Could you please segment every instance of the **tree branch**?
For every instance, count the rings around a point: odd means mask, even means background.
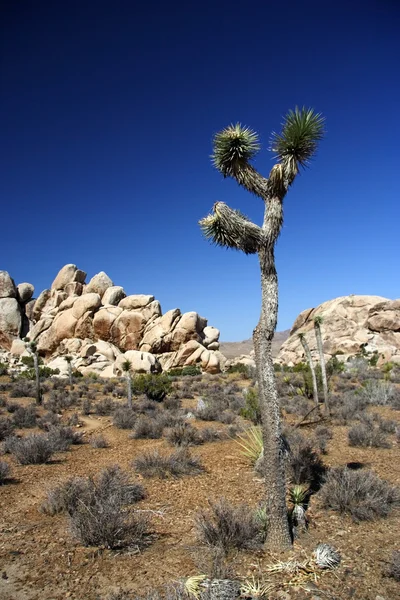
[[[249,220],[237,210],[232,209],[222,202],[216,202],[213,208],[213,213],[202,219],[199,223],[205,237],[215,244],[221,246],[243,251],[247,254],[255,254],[260,250],[264,243],[264,237],[263,230],[258,226]]]

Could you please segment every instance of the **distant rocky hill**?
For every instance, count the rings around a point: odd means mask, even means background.
[[[249,355],[253,349],[253,342],[251,338],[240,342],[220,342],[220,352],[229,359],[234,359],[244,355]],[[272,351],[273,357],[276,357],[282,345],[289,336],[289,330],[285,330],[280,332],[276,332],[272,344]]]
[[[304,360],[304,352],[298,336],[299,333],[304,333],[313,356],[318,360],[316,344],[313,328],[313,318],[318,315],[323,318],[322,328],[323,349],[327,359],[338,352],[345,360],[349,357],[361,352],[371,356],[374,352],[378,354],[378,365],[388,361],[400,364],[400,300],[390,300],[379,296],[359,295],[351,295],[334,299],[323,303],[316,308],[311,308],[302,312],[295,321],[288,338],[283,344],[277,357],[277,361],[283,364],[293,365]]]
[[[115,285],[105,272],[100,272],[86,284],[86,273],[69,263],[59,271],[50,288],[41,292],[36,300],[32,298],[34,290],[33,285],[24,283],[17,286],[6,271],[0,271],[0,347],[17,357],[27,352],[22,338],[28,335],[31,341],[36,341],[39,353],[50,367],[67,371],[66,355],[73,356],[73,367],[85,374],[93,371],[106,378],[120,373],[122,362],[127,359],[131,360],[133,372],[154,372],[183,366],[198,365],[206,372],[215,373],[223,369],[227,359],[219,352],[219,330],[207,324],[207,320],[194,312],[181,313],[178,307],[162,315],[160,303],[151,295],[138,294],[127,296],[123,288]]]

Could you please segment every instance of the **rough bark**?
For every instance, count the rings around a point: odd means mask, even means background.
[[[278,309],[278,282],[274,256],[274,246],[279,235],[282,223],[282,201],[277,198],[271,198],[268,203],[265,213],[263,228],[266,234],[266,243],[259,253],[261,274],[262,304],[260,319],[253,333],[253,338],[258,378],[264,449],[264,471],[266,491],[266,506],[269,519],[269,525],[266,546],[275,550],[288,548],[291,544],[291,537],[287,513],[284,459],[281,453],[281,422],[280,413],[271,348],[272,339],[276,328]]]
[[[131,378],[129,373],[128,372],[126,376],[127,390],[127,402],[129,407],[132,408],[132,385]]]
[[[316,376],[314,365],[309,347],[307,341],[304,337],[299,337],[304,350],[310,370],[312,379],[313,389],[313,396],[315,404],[318,406],[319,402],[318,393],[317,381]]]
[[[328,392],[328,388],[326,372],[325,361],[323,350],[322,338],[321,331],[319,323],[314,323],[317,346],[319,354],[322,379],[324,400],[326,414],[329,415],[330,413]]]
[[[36,387],[36,403],[39,405],[43,404],[42,403],[42,397],[40,385],[40,374],[39,367],[38,356],[36,352],[34,352],[33,355],[34,369],[35,373]]]

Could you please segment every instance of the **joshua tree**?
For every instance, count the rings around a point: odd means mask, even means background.
[[[36,391],[36,402],[38,405],[42,405],[42,394],[40,386],[40,380],[39,359],[37,349],[37,343],[34,341],[29,341],[29,338],[25,338],[26,345],[27,351],[32,355],[33,359],[34,369],[35,373]]]
[[[68,356],[70,355],[64,357],[68,365],[68,369],[69,383],[71,387],[73,386],[72,375],[72,360],[73,360],[72,356]]]
[[[132,364],[130,360],[125,360],[122,364],[121,366],[122,370],[125,374],[126,381],[127,387],[127,399],[128,405],[131,409],[132,407],[132,383],[130,373]]]
[[[281,549],[290,546],[291,540],[285,498],[285,473],[282,453],[280,412],[271,351],[271,344],[277,322],[278,304],[278,284],[274,253],[275,245],[281,230],[283,221],[283,199],[299,172],[301,167],[305,167],[316,151],[318,142],[323,137],[323,118],[311,109],[297,108],[286,115],[281,133],[273,133],[271,147],[277,159],[267,179],[258,173],[250,162],[260,148],[257,133],[239,124],[229,126],[214,136],[213,165],[226,177],[232,177],[240,185],[264,202],[264,219],[261,227],[250,221],[238,211],[230,208],[223,202],[215,203],[211,214],[199,222],[205,236],[217,245],[241,250],[247,254],[258,254],[261,273],[262,298],[260,319],[252,334],[256,360],[263,433],[266,497],[266,507],[269,517],[269,530],[266,543],[270,548]]]
[[[326,372],[325,360],[323,350],[322,338],[321,331],[321,325],[324,319],[320,316],[316,316],[314,319],[314,327],[318,350],[320,358],[320,363],[323,389],[325,408],[326,414],[329,415],[330,414],[328,394],[328,388]]]
[[[306,339],[304,333],[299,333],[298,336],[305,352],[305,353],[310,370],[312,379],[313,389],[313,396],[315,404],[318,406],[319,401],[318,396],[318,391],[316,375],[314,366],[309,347]]]

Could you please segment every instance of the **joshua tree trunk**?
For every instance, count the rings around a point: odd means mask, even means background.
[[[33,359],[35,375],[36,385],[36,402],[39,406],[42,402],[42,397],[40,385],[40,374],[38,360],[38,356],[36,352],[33,352]]]
[[[281,425],[280,412],[271,349],[272,339],[276,328],[278,308],[278,281],[274,261],[274,253],[273,246],[259,253],[261,273],[262,299],[262,308],[259,322],[253,333],[253,339],[258,376],[260,409],[261,410],[264,452],[264,472],[266,491],[266,502],[267,514],[271,516],[266,543],[267,547],[283,549],[291,545],[291,538],[285,496],[285,476],[284,463],[280,454],[281,444]],[[280,234],[278,229],[275,238]]]
[[[128,373],[126,374],[127,394],[127,401],[129,408],[132,408],[132,383],[130,375],[130,373]]]
[[[68,362],[68,370],[69,382],[71,389],[73,385],[72,376],[72,367],[71,362]]]
[[[316,317],[314,320],[314,326],[315,332],[318,351],[319,352],[321,372],[323,388],[324,400],[326,414],[329,416],[330,412],[329,404],[328,389],[327,378],[326,373],[325,360],[323,350],[322,338],[320,325],[321,321],[321,317]]]
[[[300,334],[299,337],[305,353],[310,370],[312,379],[313,389],[313,396],[316,407],[319,404],[318,391],[316,375],[314,365],[309,347],[307,341],[304,336],[304,334]]]

